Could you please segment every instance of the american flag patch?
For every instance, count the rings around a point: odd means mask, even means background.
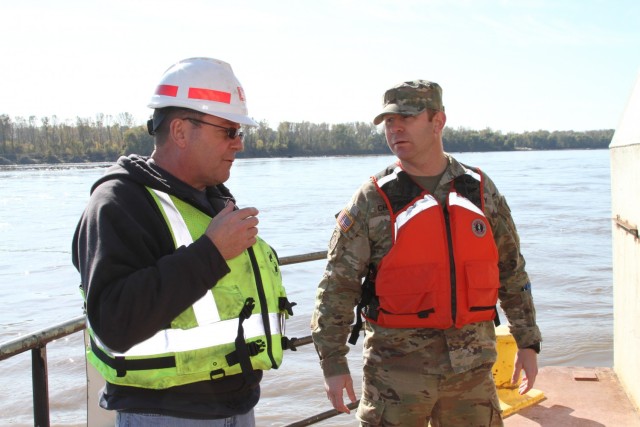
[[[352,226],[354,222],[354,217],[358,214],[359,210],[357,206],[353,205],[349,210],[343,209],[338,215],[336,220],[339,227],[343,233],[346,233]]]

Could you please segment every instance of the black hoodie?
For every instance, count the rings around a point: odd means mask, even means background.
[[[169,229],[146,186],[171,194],[213,216],[230,200],[235,201],[227,188],[221,184],[200,192],[158,167],[150,158],[133,155],[120,158],[93,186],[89,202],[80,220],[73,238],[72,259],[81,276],[81,285],[86,296],[86,313],[92,329],[109,348],[121,353],[168,327],[173,319],[199,299],[229,271],[226,262],[208,237],[202,236],[187,247],[176,249]],[[102,395],[100,405],[106,409],[163,414],[189,418],[222,418],[245,413],[257,404],[259,397],[259,380],[262,376],[259,370],[256,383],[247,384],[243,375],[236,375],[220,380],[197,383],[161,390],[153,390],[107,384]]]

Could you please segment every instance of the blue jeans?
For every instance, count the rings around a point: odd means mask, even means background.
[[[187,419],[155,414],[132,413],[118,412],[115,427],[255,427],[255,420],[253,409],[247,413],[223,419],[209,420]]]

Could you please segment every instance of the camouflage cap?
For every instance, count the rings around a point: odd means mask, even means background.
[[[404,82],[393,87],[385,92],[383,99],[383,111],[374,118],[373,122],[376,126],[383,121],[383,117],[388,114],[398,114],[406,116],[413,116],[422,112],[427,109],[431,109],[439,111],[444,111],[444,107],[442,103],[442,88],[436,83],[425,80],[415,80]]]

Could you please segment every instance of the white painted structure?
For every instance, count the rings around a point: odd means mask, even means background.
[[[638,236],[638,228],[640,224],[640,74],[639,74],[624,113],[610,145],[612,214],[613,222],[612,238],[613,252],[613,291],[614,329],[614,370],[635,407],[640,407],[640,315],[640,240]]]

